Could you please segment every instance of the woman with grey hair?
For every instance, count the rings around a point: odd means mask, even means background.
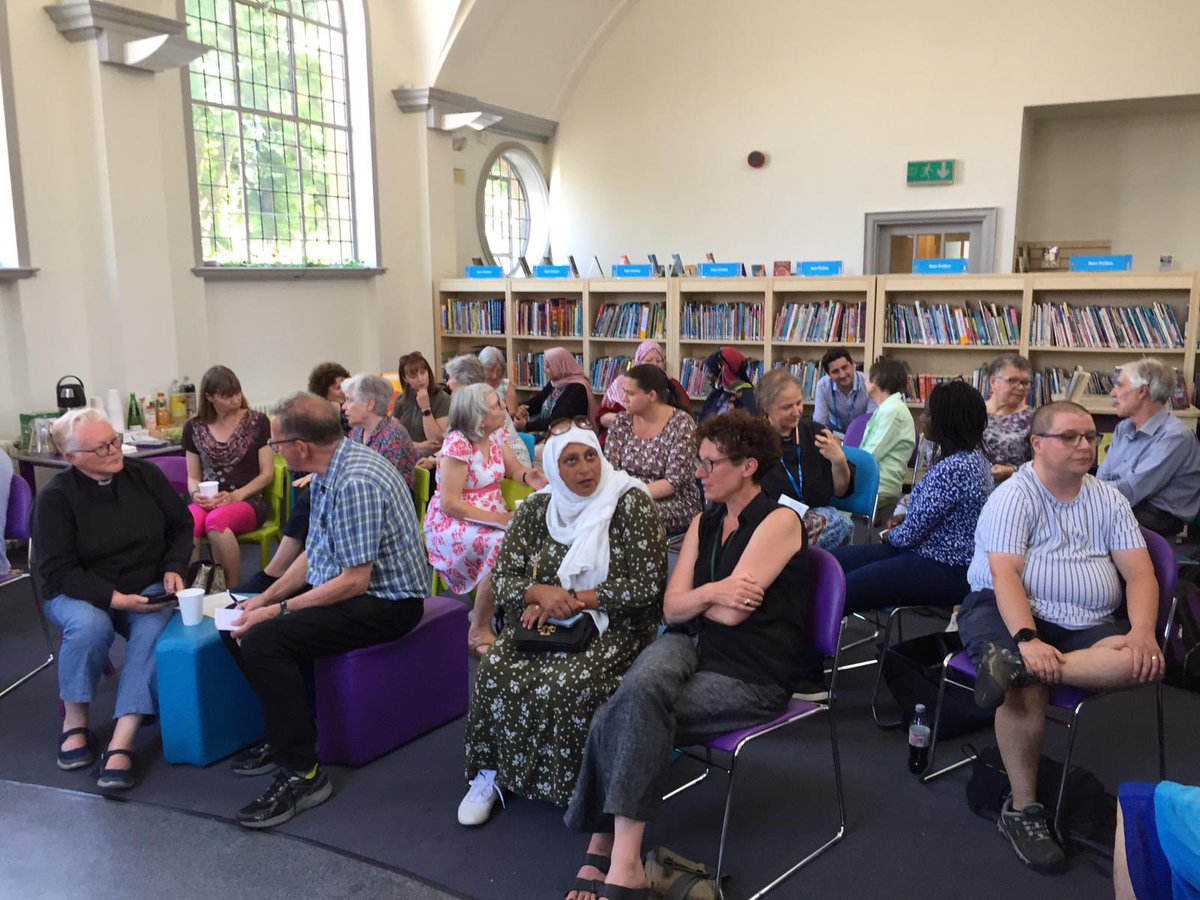
[[[490,625],[495,610],[490,576],[510,517],[499,483],[506,476],[538,490],[547,483],[544,475],[519,463],[504,442],[503,427],[505,412],[494,389],[485,383],[462,386],[453,392],[449,413],[449,430],[438,455],[437,488],[428,505],[424,526],[429,561],[451,590],[460,594],[476,591],[468,637],[469,650],[482,654],[495,639]]]
[[[351,427],[348,439],[364,444],[387,458],[397,469],[411,489],[418,455],[414,444],[406,428],[387,414],[393,393],[392,383],[386,379],[367,373],[361,373],[343,381],[341,387],[345,397],[341,410]]]
[[[444,364],[447,387],[453,392],[461,387],[474,384],[487,384],[492,387],[497,387],[486,378],[487,368],[478,356],[465,354],[451,359]],[[510,414],[506,408],[503,427],[506,431],[505,443],[522,466],[532,465],[528,448],[520,437]],[[497,395],[503,407],[505,401],[503,393],[497,388]],[[485,347],[481,354],[490,349]]]
[[[496,389],[510,417],[515,414],[519,404],[517,398],[515,387],[508,377],[507,362],[503,352],[499,348],[492,346],[487,346],[479,351],[479,358],[485,369],[486,382]]]
[[[981,449],[992,464],[993,479],[997,482],[1007,479],[1025,462],[1031,459],[1029,436],[1034,409],[1027,402],[1031,380],[1031,366],[1028,360],[1018,354],[1011,353],[998,356],[989,366],[989,389],[986,401],[988,423],[984,433]]]

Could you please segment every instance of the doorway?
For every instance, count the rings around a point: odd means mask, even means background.
[[[994,272],[995,229],[998,210],[994,208],[975,209],[872,213],[866,215],[864,274],[907,274],[912,272],[915,261],[921,259],[966,259],[969,273]]]

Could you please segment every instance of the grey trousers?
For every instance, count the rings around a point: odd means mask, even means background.
[[[584,832],[611,832],[615,815],[639,821],[652,821],[667,787],[672,749],[697,744],[718,735],[770,720],[783,710],[791,694],[779,685],[752,684],[712,672],[698,671],[698,657],[693,638],[668,632],[643,651],[625,675],[617,692],[593,715],[578,780],[563,820],[572,829]]]

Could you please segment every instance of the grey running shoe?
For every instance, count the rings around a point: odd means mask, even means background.
[[[1036,871],[1046,873],[1058,873],[1065,870],[1067,860],[1063,851],[1051,835],[1046,820],[1044,807],[1038,803],[1031,804],[1018,811],[1012,808],[1011,793],[1006,799],[997,822],[998,829],[1008,840],[1017,856],[1023,863]]]
[[[993,709],[1001,705],[1008,690],[1015,684],[1023,683],[1026,672],[1023,661],[1019,654],[1014,653],[989,641],[984,643],[982,655],[978,664],[974,693],[974,698],[977,706],[987,709]]]

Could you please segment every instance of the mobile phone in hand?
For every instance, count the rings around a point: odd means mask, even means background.
[[[173,592],[161,595],[151,596],[147,596],[148,604],[158,606],[176,602],[178,596]]]

